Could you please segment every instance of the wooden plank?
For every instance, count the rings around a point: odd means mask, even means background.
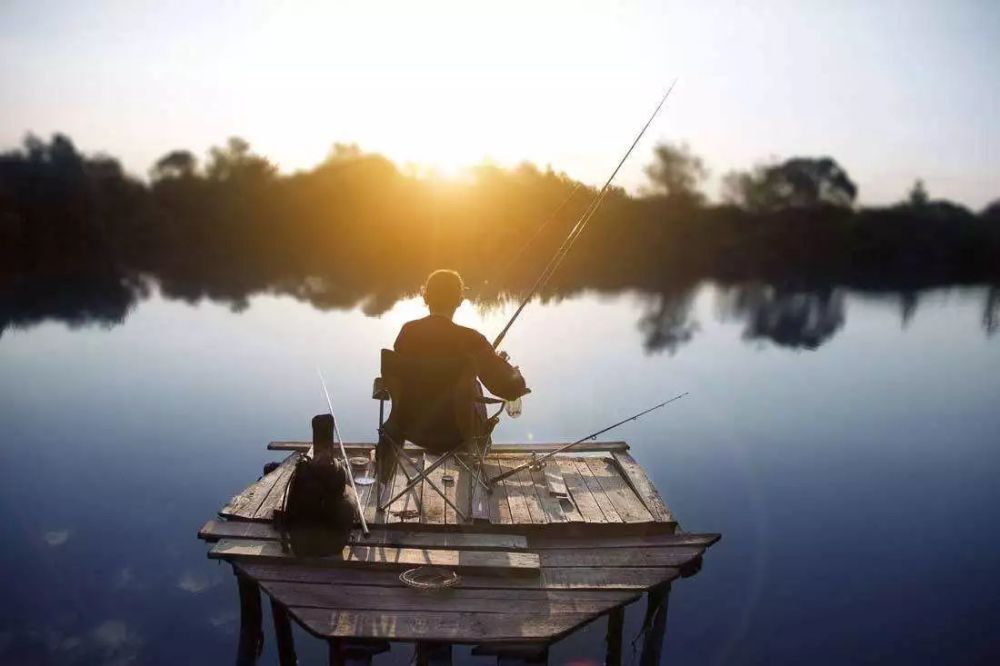
[[[546,481],[546,472],[543,470],[533,469],[528,472],[531,478],[532,483],[541,508],[545,513],[545,522],[550,523],[560,523],[568,521],[563,508],[563,503],[570,506],[572,505],[568,498],[562,500],[552,495],[549,491]]]
[[[549,521],[547,513],[540,500],[538,494],[532,474],[532,470],[528,469],[521,471],[513,477],[517,480],[530,516],[532,523],[546,525]]]
[[[290,560],[309,563],[318,566],[345,567],[378,567],[402,569],[426,565],[440,566],[460,570],[502,571],[506,574],[538,575],[539,557],[536,553],[522,552],[419,549],[353,545],[345,547],[341,557],[299,558],[282,550],[281,545],[275,541],[229,540],[223,539],[216,543],[208,554],[211,559],[250,559],[260,561],[286,562]]]
[[[421,484],[417,485],[386,508],[384,522],[390,524],[404,522],[420,522],[421,510],[420,498]],[[407,461],[400,461],[396,468],[390,499],[405,488],[409,481],[407,473],[413,478],[417,472]],[[418,467],[422,462],[422,456],[413,461]]]
[[[528,615],[485,613],[457,613],[414,611],[401,611],[389,613],[382,611],[336,611],[327,609],[290,607],[289,611],[311,632],[325,637],[351,637],[406,641],[429,641],[455,643],[476,643],[486,640],[494,642],[554,639],[570,631],[578,625],[592,618],[593,614],[585,613],[554,615]]]
[[[246,488],[240,493],[235,496],[220,510],[219,514],[223,516],[241,520],[251,520],[262,503],[267,497],[277,480],[288,467],[293,467],[298,455],[294,454],[285,458],[279,467]]]
[[[657,490],[648,477],[646,473],[628,452],[612,452],[613,458],[622,476],[629,484],[656,521],[663,522],[676,523],[675,519]]]
[[[444,463],[430,472],[423,484],[423,488],[421,492],[422,502],[422,511],[420,521],[426,524],[445,524],[445,509],[446,503],[444,497],[431,487],[431,483],[442,492],[447,492],[443,479],[444,475]],[[424,453],[424,469],[428,469],[438,460],[439,456],[429,453]]]
[[[569,495],[569,500],[561,503],[567,522],[579,522],[602,523],[606,521],[595,500],[577,471],[574,462],[570,460],[554,458],[549,464],[557,465],[566,482]]]
[[[568,613],[602,613],[614,606],[634,600],[637,596],[634,591],[567,591],[482,589],[478,590],[457,589],[443,590],[434,594],[410,588],[392,588],[376,586],[352,586],[276,581],[265,581],[260,584],[268,594],[287,606],[311,607],[344,610],[364,610],[403,611],[416,610],[446,612],[533,613],[563,614]]]
[[[604,516],[605,520],[610,523],[624,522],[618,513],[611,501],[605,493],[599,481],[594,475],[585,458],[578,458],[573,461],[577,471],[588,489],[590,490],[595,502]]]
[[[294,471],[294,465],[283,465],[274,471],[279,473],[272,487],[254,514],[253,519],[260,521],[272,521],[274,516],[274,511],[282,509],[285,496],[285,492]]]
[[[488,478],[487,470],[478,468],[478,458],[474,457],[470,457],[470,465],[473,469],[473,479],[470,483],[471,505],[471,518],[473,522],[489,522],[489,503],[488,490],[481,484],[474,480],[477,475],[484,483]]]
[[[527,536],[514,534],[454,532],[412,531],[394,529],[374,528],[367,537],[359,530],[353,530],[349,541],[353,544],[404,547],[483,550],[527,550]],[[225,539],[278,540],[280,536],[277,530],[269,523],[208,520],[197,535],[204,540],[212,542]]]
[[[585,458],[588,465],[609,499],[624,522],[634,523],[639,522],[654,522],[653,516],[645,507],[640,499],[622,477],[614,463],[610,458]]]
[[[579,567],[596,568],[627,567],[631,568],[652,567],[680,567],[697,558],[705,551],[702,547],[657,547],[629,549],[568,549],[551,549],[539,551],[543,567]]]
[[[378,494],[379,483],[377,482],[364,486],[357,486],[362,499],[362,505],[366,523],[370,526],[376,524],[377,520]]]
[[[455,486],[455,502],[465,517],[463,521],[457,514],[455,517],[456,524],[470,524],[472,520],[470,496],[472,480],[469,470],[463,465],[453,460],[451,464],[454,470]]]
[[[512,524],[530,524],[534,522],[527,503],[528,495],[527,490],[531,493],[530,497],[537,502],[533,488],[525,488],[518,474],[505,479],[501,482],[506,492],[510,510]],[[511,470],[519,461],[497,461],[498,468],[502,473]]]
[[[525,443],[494,443],[491,447],[491,451],[498,454],[535,452],[541,454],[547,453],[564,446],[570,442],[562,442],[540,443],[529,442]],[[628,451],[630,447],[625,441],[598,441],[579,444],[572,449],[573,453]],[[310,441],[271,441],[267,446],[267,450],[294,451],[308,451],[312,445]],[[345,447],[350,455],[357,451],[356,455],[364,455],[365,450],[371,450],[375,448],[375,443],[365,442],[346,442]],[[411,443],[406,443],[405,451],[422,451],[422,449]]]
[[[551,536],[544,534],[537,536],[532,535],[529,539],[529,549],[533,551],[568,548],[573,549],[625,549],[659,547],[674,547],[687,546],[707,548],[717,542],[722,535],[716,534],[674,534],[666,532],[660,534],[607,536],[603,535],[568,537]]]
[[[489,517],[492,524],[512,524],[512,516],[505,485],[501,482],[496,485],[488,496],[489,502]],[[494,459],[488,459],[483,466],[491,477],[495,477],[501,473],[501,469]]]
[[[543,473],[546,487],[550,495],[556,498],[561,499],[568,498],[568,492],[563,475],[558,465],[554,464],[546,464],[541,472]]]
[[[456,503],[458,475],[457,472],[457,464],[453,458],[442,464],[443,473],[442,476],[442,484],[444,476],[450,476],[453,482],[443,486],[446,496],[451,503]],[[457,525],[458,519],[455,510],[450,504],[446,502],[444,508],[444,523],[450,525]]]
[[[678,569],[669,567],[611,568],[601,571],[579,567],[545,567],[538,576],[515,576],[473,573],[462,573],[461,589],[535,589],[558,590],[627,590],[644,591],[649,588],[676,579],[679,575]],[[361,569],[312,566],[292,559],[281,561],[269,561],[249,559],[238,559],[233,562],[237,570],[260,581],[275,580],[324,584],[380,586],[394,588],[405,588],[398,576],[398,572],[383,568]]]

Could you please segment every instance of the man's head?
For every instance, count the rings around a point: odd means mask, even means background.
[[[440,269],[433,272],[429,275],[423,287],[423,298],[431,313],[452,316],[464,298],[464,284],[461,277],[455,270]]]

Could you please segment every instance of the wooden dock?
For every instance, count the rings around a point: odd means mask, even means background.
[[[543,663],[548,644],[602,615],[609,616],[609,663],[617,663],[610,646],[621,644],[622,607],[650,591],[650,605],[663,605],[671,581],[699,570],[703,551],[719,539],[718,534],[678,534],[672,513],[623,442],[598,442],[552,458],[543,470],[523,471],[505,480],[486,496],[488,520],[461,520],[445,500],[422,484],[380,512],[373,485],[359,488],[371,534],[355,531],[340,555],[308,559],[287,553],[271,523],[282,498],[297,454],[290,455],[278,467],[232,498],[198,535],[213,544],[208,556],[230,562],[239,580],[244,620],[240,652],[243,663],[252,663],[260,611],[259,588],[271,599],[281,664],[295,663],[288,616],[314,635],[331,641],[331,663],[368,663],[382,641],[414,641],[426,653],[454,643],[476,644],[483,654],[524,655],[525,663]],[[403,570],[425,565],[440,565],[461,575],[458,587],[430,592],[406,587],[398,577]],[[537,454],[548,452],[557,444],[495,444],[487,464],[494,476]],[[473,483],[465,467],[442,465],[431,478],[461,507]],[[303,442],[271,442],[271,450],[306,451],[312,444]],[[348,444],[348,455],[372,458],[373,444]],[[430,465],[436,458],[416,448],[408,450],[418,465]],[[659,644],[644,649],[643,663],[657,663]],[[398,491],[406,482],[399,471],[383,492]]]

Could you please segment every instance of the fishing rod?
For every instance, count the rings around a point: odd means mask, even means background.
[[[636,420],[642,416],[676,401],[688,396],[689,392],[684,392],[670,399],[644,410],[618,422],[558,448],[539,457],[533,456],[531,460],[488,480],[488,485],[492,488],[496,483],[527,469],[541,469],[548,459],[573,447],[585,442],[631,421]]]
[[[602,187],[595,196],[588,207],[580,217],[556,252],[522,300],[508,322],[493,341],[493,348],[497,349],[507,333],[531,299],[543,288],[561,264],[600,206],[607,194],[611,184],[619,171],[660,111],[676,84],[676,79],[666,91],[651,115]]]
[[[365,536],[369,536],[369,530],[364,517],[363,503],[357,490],[353,476],[352,469],[339,430],[330,395],[322,373],[317,366],[317,371],[333,422],[334,434],[335,438],[338,442],[345,466],[345,472],[348,478],[356,500],[357,513],[360,520],[362,530]]]
[[[552,222],[556,220],[559,214],[569,203],[583,186],[582,182],[577,182],[567,196],[549,214],[528,240],[513,254],[497,273],[496,282],[499,285],[512,267],[535,241],[540,237],[542,233]],[[481,285],[471,300],[478,300],[489,283],[489,280],[483,280]]]

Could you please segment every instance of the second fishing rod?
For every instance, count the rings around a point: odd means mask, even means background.
[[[493,348],[497,349],[526,306],[547,283],[557,270],[600,206],[607,194],[614,179],[660,111],[676,84],[676,79],[669,87],[648,119],[601,188],[569,232],[563,242],[530,288],[522,298],[514,313],[492,343]]]

